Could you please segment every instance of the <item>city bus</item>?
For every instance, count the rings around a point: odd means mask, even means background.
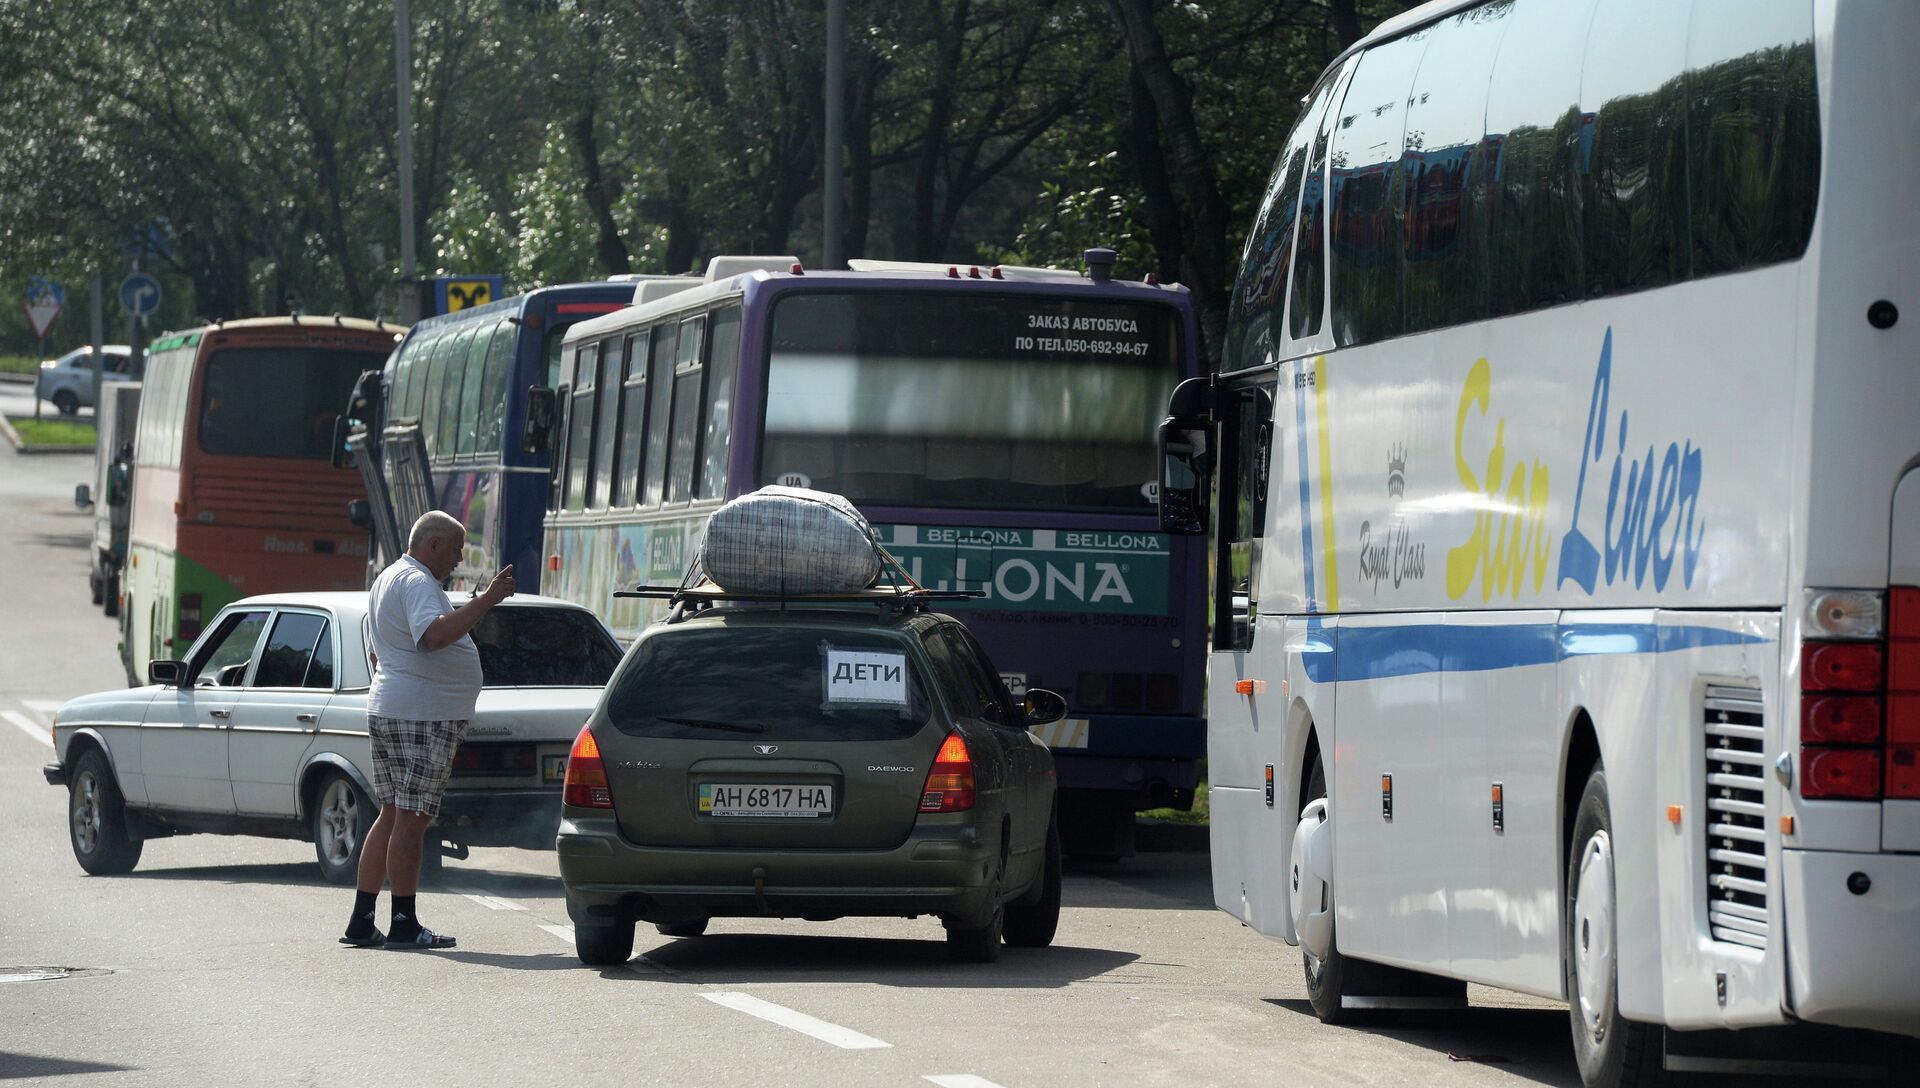
[[[1157,531],[1155,426],[1174,384],[1201,371],[1191,299],[1185,288],[1111,278],[1111,251],[1095,250],[1089,277],[1070,271],[855,261],[846,271],[804,270],[791,258],[714,258],[698,286],[572,327],[562,343],[543,591],[592,607],[626,640],[659,615],[659,603],[612,596],[640,584],[679,584],[699,546],[708,515],[725,500],[775,482],[844,494],[874,523],[884,545],[928,588],[979,591],[979,599],[955,608],[989,650],[1012,690],[1042,686],[1067,698],[1071,716],[1048,734],[1058,765],[1063,838],[1070,853],[1116,857],[1131,851],[1134,812],[1143,806],[1190,806],[1204,735],[1201,707],[1206,585],[1204,545]]]
[[[122,655],[131,683],[145,683],[148,662],[185,650],[200,633],[202,622],[239,597],[267,592],[362,588],[366,558],[365,535],[350,521],[349,506],[366,494],[358,477],[329,463],[335,421],[359,373],[381,365],[404,329],[393,324],[342,317],[289,316],[227,321],[164,336],[148,348],[134,441],[128,562],[122,577]]]
[[[436,508],[459,518],[468,528],[467,550],[451,578],[450,587],[471,592],[483,587],[500,568],[511,563],[523,592],[539,592],[542,520],[546,507],[549,464],[546,451],[526,452],[520,439],[527,389],[556,382],[562,333],[573,323],[626,307],[636,295],[634,282],[610,281],[548,287],[418,322],[385,365],[376,396],[357,398],[348,413],[369,491],[383,494],[374,507],[390,509],[396,539],[425,511]],[[367,574],[368,580],[397,555],[376,555]],[[415,462],[424,451],[424,468]]]
[[[1286,141],[1242,257],[1221,373],[1176,390],[1162,433],[1162,528],[1176,534],[1211,532],[1217,561],[1207,718],[1215,904],[1261,933],[1301,946],[1312,1008],[1330,1022],[1382,1007],[1460,1003],[1468,981],[1567,1001],[1576,1060],[1587,1085],[1650,1083],[1672,1070],[1750,1070],[1765,1056],[1845,1066],[1920,1030],[1920,373],[1910,317],[1920,220],[1913,198],[1920,8],[1841,1],[1448,0],[1388,20],[1324,71]]]

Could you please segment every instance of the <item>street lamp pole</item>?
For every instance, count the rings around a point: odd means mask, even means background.
[[[397,138],[399,181],[400,231],[399,321],[409,326],[420,319],[419,284],[417,274],[413,164],[413,127],[411,113],[411,70],[409,0],[395,0],[396,97],[398,128]]]
[[[842,190],[843,180],[845,57],[845,0],[827,0],[826,11],[825,74],[825,136],[821,263],[824,268],[837,269],[843,266],[844,219]]]

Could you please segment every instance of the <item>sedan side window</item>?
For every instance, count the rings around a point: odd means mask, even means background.
[[[1010,723],[1001,698],[997,676],[985,661],[984,655],[970,637],[958,626],[942,626],[941,633],[950,644],[957,664],[963,674],[968,699],[973,705],[968,714],[993,724],[1006,725]]]
[[[270,615],[266,610],[232,614],[226,621],[222,629],[193,670],[193,685],[197,687],[236,686],[243,683],[247,667],[251,662]]]
[[[287,612],[279,615],[266,642],[254,680],[253,687],[282,688],[303,687],[314,657],[315,646],[326,635],[326,620],[314,614]],[[329,660],[327,687],[331,687],[331,669]]]

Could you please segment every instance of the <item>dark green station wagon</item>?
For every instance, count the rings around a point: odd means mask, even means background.
[[[836,606],[790,601],[783,607],[684,606],[633,644],[571,752],[557,850],[579,956],[587,964],[622,963],[631,955],[636,922],[651,922],[669,936],[698,936],[713,917],[937,916],[945,926],[949,953],[957,961],[993,961],[1001,945],[1046,946],[1054,936],[1060,903],[1060,847],[1054,815],[1056,779],[1051,753],[1027,729],[1066,713],[1059,695],[1036,689],[1016,702],[978,644],[960,623],[905,598]]]

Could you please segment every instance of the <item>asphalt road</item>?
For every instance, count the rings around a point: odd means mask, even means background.
[[[1212,908],[1205,854],[1143,854],[1124,864],[1069,869],[1059,938],[1049,950],[1007,949],[997,965],[950,965],[934,920],[717,921],[705,938],[673,941],[643,926],[633,961],[614,970],[579,967],[551,854],[481,849],[420,898],[422,918],[461,943],[443,954],[354,950],[335,944],[351,896],[319,881],[306,843],[199,836],[152,842],[129,877],[87,878],[70,857],[62,792],[42,782],[47,717],[63,698],[121,683],[113,623],[87,604],[85,544],[89,522],[71,506],[72,489],[91,469],[84,455],[19,456],[0,443],[0,1077],[133,1085],[453,1085],[535,1083],[644,1085],[1007,1088],[1096,1085],[1576,1085],[1563,1006],[1475,988],[1474,1008],[1366,1028],[1324,1028],[1307,1009],[1298,952],[1258,936]],[[47,965],[87,969],[73,978],[26,980]]]

